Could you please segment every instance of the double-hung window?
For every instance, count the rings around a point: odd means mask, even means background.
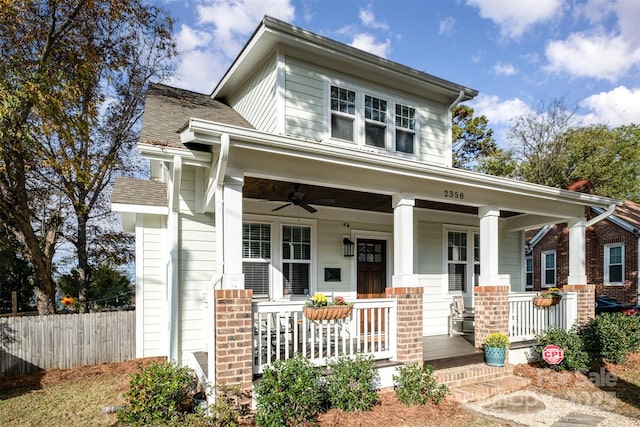
[[[541,275],[542,281],[541,285],[543,288],[556,287],[556,251],[546,251],[541,253],[541,264],[542,268]]]
[[[478,279],[480,272],[480,251],[479,234],[468,231],[447,231],[447,263],[448,285],[448,292],[454,292],[459,291],[464,292],[468,291],[473,285],[477,285]],[[472,242],[473,246],[468,245]]]
[[[526,267],[526,290],[533,290],[533,257],[528,255],[525,259]]]
[[[268,297],[270,293],[271,238],[271,228],[270,224],[251,223],[244,223],[243,228],[243,271],[245,278],[245,288],[253,290],[254,297]]]
[[[604,281],[605,285],[620,285],[624,284],[624,243],[617,243],[615,244],[607,244],[604,248]]]
[[[283,262],[282,269],[284,284],[284,295],[305,295],[309,294],[310,289],[311,258],[311,228],[307,226],[284,226],[282,233],[282,256]]]
[[[356,109],[356,92],[354,91],[341,88],[335,86],[331,86],[331,137],[338,139],[354,142],[354,129]]]
[[[330,85],[330,135],[332,139],[351,142],[361,146],[373,147],[384,150],[415,156],[418,137],[418,129],[417,110],[403,102],[399,102],[394,99],[380,94],[374,94],[364,90],[358,90],[348,89],[334,85]]]

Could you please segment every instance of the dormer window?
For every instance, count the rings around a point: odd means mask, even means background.
[[[415,108],[388,97],[377,96],[366,91],[348,89],[330,84],[330,132],[331,138],[340,141],[347,141],[360,146],[374,147],[383,150],[412,156],[416,154],[416,144],[418,140],[417,112]]]

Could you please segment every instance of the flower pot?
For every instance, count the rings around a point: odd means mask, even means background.
[[[543,307],[555,306],[559,303],[562,297],[563,296],[557,295],[559,296],[554,296],[550,298],[535,297],[534,299],[534,303],[536,306]]]
[[[505,363],[506,355],[506,348],[500,347],[501,348],[495,347],[486,347],[485,345],[484,351],[485,363],[490,366],[502,367]]]
[[[304,307],[304,314],[307,319],[319,321],[324,320],[337,320],[346,318],[350,316],[352,311],[353,307],[352,305],[333,305],[335,306],[313,307]]]

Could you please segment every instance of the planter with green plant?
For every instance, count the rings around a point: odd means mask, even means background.
[[[491,333],[485,338],[484,347],[485,363],[490,366],[496,366],[500,367],[504,366],[506,358],[506,351],[510,344],[508,336],[503,333]]]

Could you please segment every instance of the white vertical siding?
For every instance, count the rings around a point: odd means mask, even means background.
[[[420,161],[443,166],[447,166],[451,153],[451,145],[448,132],[448,116],[447,107],[443,104],[436,103],[425,100],[419,110],[420,128],[420,138],[417,153]]]
[[[229,101],[231,106],[257,129],[265,132],[276,133],[277,125],[276,80],[277,76],[276,69],[276,59],[275,54],[268,57],[255,71],[252,76],[248,78],[243,87]]]
[[[180,328],[179,333],[180,349],[183,355],[194,351],[203,350],[204,342],[203,293],[214,276],[216,268],[215,233],[215,223],[213,214],[195,214],[195,167],[185,167],[182,177],[180,200],[180,210],[179,283],[179,320]]]
[[[162,261],[162,238],[163,230],[161,217],[154,215],[145,215],[140,218],[143,226],[142,238],[143,264],[143,283],[136,286],[143,286],[142,292],[143,296],[142,301],[136,301],[136,305],[141,306],[143,311],[142,340],[142,357],[148,357],[165,355],[164,340],[167,330],[162,326],[166,324],[166,282],[166,271]]]

